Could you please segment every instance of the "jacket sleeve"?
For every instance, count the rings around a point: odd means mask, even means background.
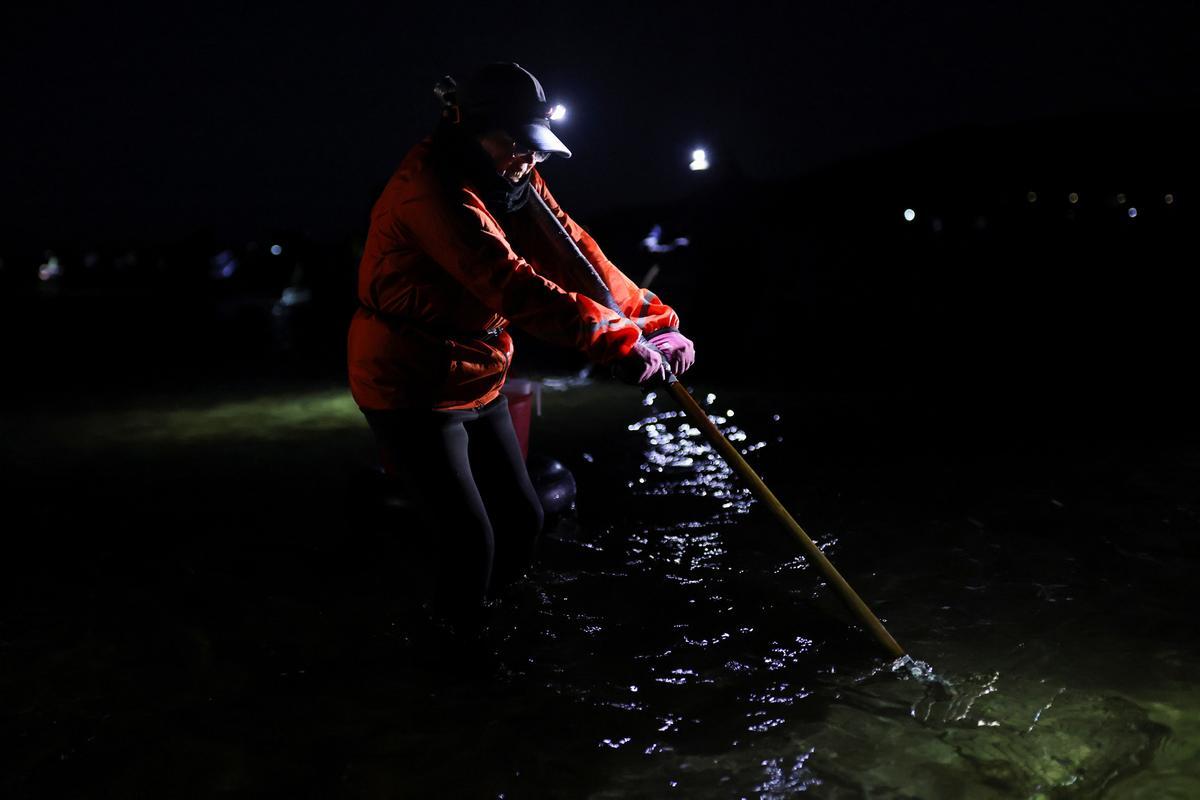
[[[608,286],[613,298],[628,318],[647,336],[671,330],[679,330],[680,322],[676,312],[662,301],[656,294],[645,288],[640,288],[608,259],[590,235],[565,212],[550,193],[542,176],[535,169],[532,180],[535,187],[545,200],[548,206],[585,256]]]
[[[513,251],[499,225],[475,193],[463,188],[452,194],[432,188],[395,206],[396,223],[401,233],[421,249],[486,306],[529,333],[557,345],[577,348],[597,362],[608,363],[629,354],[638,340],[638,327],[582,294],[567,291],[535,272],[531,265]]]

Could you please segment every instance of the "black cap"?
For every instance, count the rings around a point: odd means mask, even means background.
[[[457,101],[464,120],[471,120],[477,125],[498,127],[504,130],[520,145],[528,149],[559,154],[566,158],[571,157],[571,152],[550,129],[549,118],[553,107],[548,103],[542,86],[535,76],[514,62],[498,62],[485,65],[457,87]]]

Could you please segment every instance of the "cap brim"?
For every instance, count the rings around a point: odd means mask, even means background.
[[[572,153],[551,130],[547,122],[540,119],[519,124],[516,130],[508,131],[518,143],[532,150],[547,152],[560,155],[565,158],[570,158]]]

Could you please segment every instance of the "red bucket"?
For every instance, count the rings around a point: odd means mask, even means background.
[[[524,379],[507,380],[501,392],[507,397],[510,415],[524,458],[528,458],[530,432],[532,417],[535,410],[540,414],[540,382]]]

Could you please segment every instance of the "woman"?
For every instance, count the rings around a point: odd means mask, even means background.
[[[606,258],[594,241],[557,204],[535,166],[552,154],[571,155],[549,126],[550,107],[538,79],[515,63],[487,64],[459,88],[449,79],[438,85],[444,111],[435,132],[410,150],[375,203],[359,272],[358,303],[347,340],[351,392],[374,433],[390,469],[399,475],[418,502],[435,543],[436,606],[452,620],[474,617],[484,598],[528,568],[543,520],[542,508],[528,476],[501,390],[513,353],[510,323],[551,343],[578,349],[600,364],[614,364],[640,384],[664,371],[663,357],[678,375],[694,362],[694,345],[678,332],[679,317],[653,293],[637,287]],[[623,312],[619,314],[573,288],[565,259],[531,217],[531,192],[537,192],[607,285]]]

